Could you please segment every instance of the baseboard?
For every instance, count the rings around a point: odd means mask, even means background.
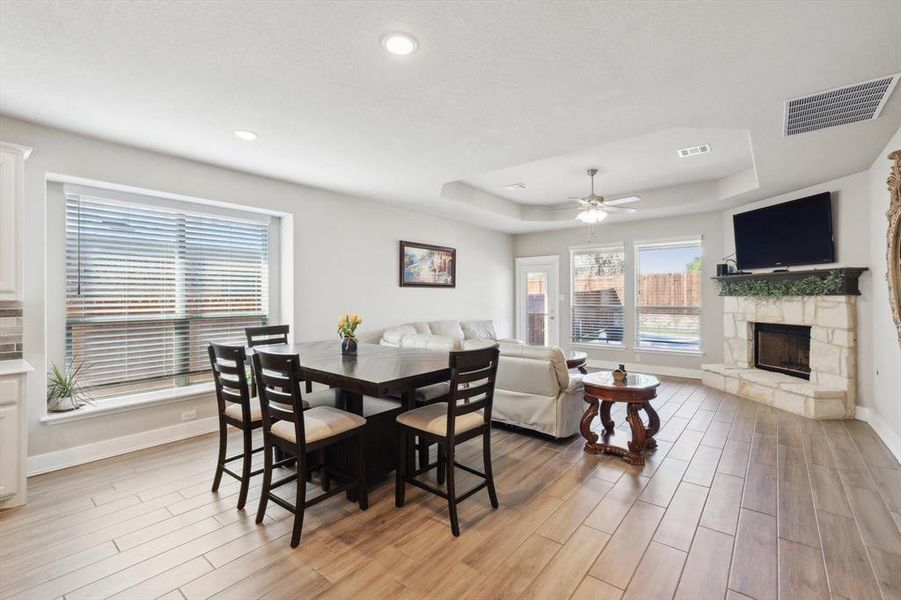
[[[183,423],[92,443],[38,455],[27,457],[26,474],[32,476],[107,458],[208,433],[218,430],[218,418],[214,416]]]
[[[659,375],[696,379],[700,380],[703,372],[699,369],[693,369],[645,364],[633,364],[631,368],[638,372]],[[617,368],[619,363],[612,361],[589,359],[587,363],[589,367],[604,369],[613,369]]]
[[[869,424],[873,430],[899,462],[901,462],[901,437],[890,428],[885,420],[877,413],[868,407],[857,406],[855,410],[855,417]]]

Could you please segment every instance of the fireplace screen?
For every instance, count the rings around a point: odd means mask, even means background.
[[[808,380],[810,376],[809,356],[810,346],[810,327],[778,324],[755,323],[754,327],[755,335],[754,354],[756,367],[762,369],[778,372]]]

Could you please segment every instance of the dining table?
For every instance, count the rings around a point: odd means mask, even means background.
[[[271,353],[299,355],[302,379],[339,389],[334,406],[366,418],[366,462],[367,480],[370,486],[385,481],[396,467],[398,455],[397,415],[416,406],[416,389],[445,381],[450,379],[449,357],[446,352],[404,348],[368,343],[358,343],[356,354],[342,354],[340,341],[319,341],[260,345],[248,350],[248,354],[260,350]],[[351,458],[338,448],[335,455],[328,457],[340,467],[350,465]],[[405,450],[407,454],[406,464],[413,465],[414,449],[412,441]]]

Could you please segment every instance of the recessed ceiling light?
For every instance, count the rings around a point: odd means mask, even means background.
[[[414,52],[418,46],[417,40],[410,34],[402,32],[395,32],[385,35],[382,39],[382,46],[390,53],[396,55],[408,55]]]
[[[242,140],[249,141],[255,140],[258,138],[258,134],[252,131],[246,130],[236,130],[232,133],[237,137]]]
[[[516,183],[512,184],[506,185],[504,189],[511,191],[521,191],[526,189],[526,185],[522,183]]]
[[[690,157],[708,153],[712,150],[709,144],[705,144],[699,146],[684,148],[677,150],[678,156],[682,158]]]

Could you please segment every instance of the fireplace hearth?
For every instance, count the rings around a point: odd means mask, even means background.
[[[754,323],[754,365],[758,368],[810,380],[810,335],[811,327],[795,325],[763,323]]]

